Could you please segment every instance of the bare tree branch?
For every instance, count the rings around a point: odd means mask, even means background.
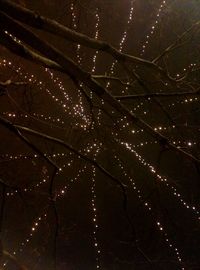
[[[15,42],[13,38],[7,34],[6,35],[5,31],[0,30],[1,36],[2,37],[0,41],[1,44],[7,48],[12,52],[25,58],[26,59],[33,61],[36,63],[41,64],[46,67],[51,68],[52,68],[59,71],[63,71],[63,69],[57,64],[53,61],[42,56],[29,49],[25,45]]]
[[[104,75],[92,75],[92,79],[93,78],[97,80],[100,79],[98,80],[112,81],[120,83],[121,85],[127,87],[132,88],[134,87],[131,83],[127,82],[126,83],[123,79],[116,77]]]
[[[5,118],[1,117],[0,118],[0,124],[7,128],[8,129],[24,142],[33,150],[39,154],[41,156],[51,165],[55,168],[59,170],[59,168],[48,156],[44,155],[44,153],[36,146],[27,138],[23,135],[17,127],[7,120]]]
[[[155,58],[152,62],[155,63],[157,62],[167,54],[168,54],[174,50],[174,49],[178,48],[184,44],[185,43],[181,41],[193,30],[198,26],[200,25],[200,21],[199,21],[195,23],[180,35],[177,40],[176,40],[163,51],[160,55]]]
[[[25,132],[36,136],[56,143],[59,144],[75,154],[80,158],[81,158],[86,161],[98,168],[101,172],[118,184],[122,189],[125,193],[125,189],[123,184],[117,179],[107,171],[96,161],[91,159],[73,147],[62,140],[48,135],[29,128],[14,124],[13,124],[7,120],[0,116],[0,123],[11,131],[13,132],[22,139],[21,135],[22,137],[23,135],[19,132],[21,131],[25,131]],[[46,155],[44,156],[47,160],[52,166],[52,161],[48,161],[50,160]],[[53,166],[57,168],[57,166],[55,165]],[[30,143],[28,142],[26,141],[26,143]]]
[[[25,82],[15,82],[9,79],[4,82],[0,82],[0,86],[4,86],[2,87],[13,85],[19,86],[23,85],[27,85],[27,83]]]
[[[75,63],[71,59],[67,57],[61,52],[46,42],[42,40],[36,35],[31,32],[15,21],[10,18],[5,14],[1,13],[1,20],[5,27],[9,28],[17,38],[21,39],[25,42],[31,46],[36,50],[45,55],[45,57],[49,58],[55,62],[60,66],[62,70],[66,72],[72,79],[75,78],[82,82],[90,89],[95,92],[95,94],[109,104],[119,113],[127,117],[127,120],[138,126],[142,128],[157,140],[158,140],[163,147],[163,145],[174,151],[182,154],[189,159],[194,161],[200,163],[200,160],[192,155],[183,150],[178,148],[171,143],[169,139],[153,129],[149,124],[145,122],[130,111],[116,99],[104,88],[95,80],[92,78],[91,74],[83,70]],[[31,55],[32,53],[31,49],[26,48],[26,55]],[[13,42],[19,46],[19,43],[13,39]],[[46,65],[44,57],[41,61]],[[24,54],[21,55],[24,56]]]
[[[198,96],[200,94],[200,90],[198,89],[197,91],[191,92],[180,92],[164,93],[156,93],[144,94],[132,95],[116,96],[114,97],[118,100],[124,100],[144,98],[159,97],[159,98],[166,97],[174,97],[191,96]]]
[[[8,251],[4,250],[3,249],[3,254],[8,260],[12,261],[17,268],[17,270],[28,270],[28,268],[27,268],[19,262],[17,258],[9,253]]]
[[[66,40],[92,48],[96,50],[102,51],[107,53],[114,57],[117,61],[122,62],[126,61],[131,62],[136,64],[140,64],[144,65],[161,74],[167,79],[172,82],[176,81],[168,75],[162,68],[155,63],[150,61],[121,52],[106,42],[94,39],[82,34],[72,30],[65,26],[53,20],[51,20],[33,12],[30,10],[14,3],[8,0],[1,0],[1,10],[5,12],[14,18],[28,25],[36,28],[42,30],[44,30],[58,36],[65,38]]]

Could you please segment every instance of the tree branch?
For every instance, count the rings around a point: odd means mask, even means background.
[[[181,40],[187,36],[194,28],[200,25],[200,21],[199,21],[195,23],[180,35],[177,40],[176,40],[169,46],[158,56],[151,62],[155,63],[157,62],[167,54],[171,52],[175,49],[181,46]]]
[[[107,43],[103,41],[94,39],[70,29],[67,27],[53,20],[44,17],[28,9],[14,3],[8,0],[0,0],[1,6],[1,10],[5,12],[14,18],[27,25],[31,26],[40,30],[44,30],[50,33],[60,37],[64,38],[69,41],[88,47],[101,51],[108,53],[118,61],[121,62],[127,61],[136,64],[141,64],[146,66],[161,74],[168,80],[175,83],[175,79],[171,78],[162,68],[155,63],[150,61],[121,52],[114,47]]]
[[[97,80],[100,79],[98,80],[113,81],[117,82],[126,87],[133,88],[134,86],[128,82],[126,82],[123,80],[117,77],[110,76],[104,75],[92,75],[92,79],[93,78]]]
[[[0,124],[2,125],[14,134],[19,138],[33,150],[39,154],[41,156],[51,165],[55,168],[59,170],[59,168],[48,156],[44,155],[44,153],[36,146],[27,138],[23,135],[17,127],[10,122],[4,118],[0,116]]]
[[[10,260],[16,265],[18,270],[28,270],[25,266],[20,263],[19,262],[16,257],[12,255],[8,252],[4,250],[3,251],[3,255]]]
[[[122,104],[116,99],[104,88],[94,79],[93,79],[91,74],[83,70],[75,63],[61,52],[48,43],[44,41],[27,29],[15,21],[10,18],[6,15],[0,12],[0,16],[2,24],[10,30],[17,38],[21,39],[25,42],[31,46],[37,51],[43,54],[52,61],[56,63],[56,70],[61,66],[61,71],[67,73],[74,81],[74,77],[75,78],[82,82],[90,89],[101,99],[102,99],[115,109],[119,113],[127,117],[127,120],[138,126],[142,128],[153,137],[160,142],[161,145],[169,148],[174,151],[182,154],[189,159],[195,162],[200,163],[199,159],[181,149],[178,148],[171,143],[169,139],[153,129],[149,124],[145,122],[140,118],[136,116],[133,112],[131,112]],[[25,55],[31,56],[33,52],[29,48],[25,47],[26,51]],[[40,58],[41,61],[45,66],[46,64],[45,58]],[[20,45],[17,41],[13,40],[19,48]],[[36,56],[36,60],[38,59]]]
[[[13,82],[13,81],[9,79],[4,82],[0,82],[0,86],[4,86],[2,87],[13,85],[19,86],[28,84],[25,82]]]
[[[19,137],[24,140],[22,137],[23,136],[20,132],[20,131],[24,131],[25,132],[36,136],[53,142],[58,144],[64,147],[75,154],[80,158],[81,158],[86,161],[98,168],[103,174],[110,178],[115,182],[121,187],[124,192],[125,190],[125,188],[123,184],[117,179],[102,167],[97,161],[93,160],[86,156],[76,149],[62,140],[48,135],[29,128],[18,125],[12,123],[0,116],[0,124],[1,124],[7,128]],[[46,156],[44,156],[51,165],[52,163],[53,162],[48,160],[50,159]],[[57,166],[55,165],[53,166],[57,168]],[[40,153],[41,155],[41,150]]]
[[[186,96],[198,96],[200,94],[200,90],[198,89],[197,91],[191,92],[181,92],[165,93],[154,93],[146,94],[132,95],[116,96],[114,97],[118,100],[122,100],[143,98],[160,97],[158,98],[163,97],[177,97],[181,96],[179,97]]]

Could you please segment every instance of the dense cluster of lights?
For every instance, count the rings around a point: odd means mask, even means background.
[[[64,97],[63,99],[59,98],[55,93],[53,95],[49,87],[45,83],[40,80],[38,80],[36,76],[27,72],[24,72],[22,68],[20,67],[16,67],[12,62],[5,59],[3,59],[2,62],[0,60],[0,66],[7,67],[8,67],[13,70],[22,78],[23,82],[26,82],[33,85],[37,86],[40,91],[41,89],[41,92],[46,92],[52,99],[63,111],[66,115],[71,115],[76,121],[75,125],[86,130],[89,125],[90,127],[90,117],[85,114],[81,98],[79,104],[74,105],[72,100],[71,100],[66,92],[62,82],[56,77],[55,79],[53,73],[46,69],[45,70],[50,76],[51,81],[53,82],[60,91],[58,92],[63,93]],[[54,117],[54,122],[65,122],[59,118],[58,117],[56,121]],[[80,123],[79,119],[77,119],[77,116],[81,118],[82,121],[83,119],[83,123]],[[73,106],[73,109],[71,109],[71,106]],[[28,117],[28,114],[27,116],[24,117]],[[44,115],[43,118],[45,118]]]
[[[87,130],[88,127],[90,127],[91,121],[90,122],[90,117],[86,115],[83,104],[83,94],[81,90],[82,86],[83,88],[83,84],[81,81],[80,84],[79,82],[80,88],[77,89],[78,94],[79,102],[73,106],[73,111],[75,115],[80,117],[84,122],[84,123],[79,125],[83,130]],[[77,30],[77,17],[76,15],[74,3],[72,1],[71,5],[70,10],[71,8],[72,24],[72,28],[73,30]],[[77,61],[80,66],[82,65],[82,60],[83,60],[80,52],[81,48],[81,46],[82,45],[78,44],[76,46],[76,55]],[[95,60],[96,62],[96,58],[95,56]],[[98,27],[98,25],[95,26]],[[75,125],[77,125],[76,123]],[[98,38],[98,35],[97,36]]]

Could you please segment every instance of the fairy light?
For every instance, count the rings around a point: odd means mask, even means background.
[[[169,99],[170,104],[167,104],[166,107],[171,108],[175,107],[178,104],[184,104],[182,105],[189,104],[195,102],[199,102],[199,98],[198,96],[194,97],[186,98],[183,96],[177,96],[177,97],[171,104],[171,102]],[[183,77],[188,73],[186,72],[191,72],[197,68],[198,64],[196,63],[190,63],[188,67],[183,68],[182,72],[178,73],[177,72],[175,76],[177,80]],[[143,103],[143,101],[138,103],[137,106],[134,107],[133,110],[136,111],[142,107],[147,105],[147,102],[153,101],[149,96]],[[168,83],[164,84],[167,85],[167,84]],[[168,100],[164,101],[167,102],[167,101]]]
[[[59,98],[52,94],[50,90],[46,87],[45,83],[39,80],[37,80],[36,76],[32,75],[34,74],[29,74],[28,72],[24,72],[21,67],[16,67],[11,61],[7,61],[5,58],[3,61],[3,66],[5,67],[10,66],[8,67],[13,69],[11,70],[15,70],[26,82],[34,84],[42,91],[46,91],[47,94],[58,104],[59,104],[62,108],[65,103],[64,101],[59,99]],[[72,113],[68,110],[64,108],[64,112],[70,114]]]
[[[95,26],[95,37],[93,37],[97,40],[98,40],[99,34],[99,26],[100,18],[98,13],[98,9],[97,7],[95,17],[96,21]],[[96,69],[96,61],[99,51],[97,50],[94,55],[93,58],[93,66],[91,72],[94,73],[95,73]]]
[[[47,174],[47,168],[46,170],[42,170],[42,178],[40,181],[30,185],[27,187],[20,189],[21,192],[25,192],[25,193],[29,192],[33,192],[35,191],[43,185],[47,183],[48,183],[50,177]],[[28,155],[9,155],[8,154],[0,156],[4,161],[11,161],[24,160],[28,160],[39,159],[40,157],[38,154],[26,156]],[[44,154],[44,155],[49,157],[50,158],[65,158],[73,154],[71,153],[57,153],[50,155]],[[60,167],[58,173],[57,171],[57,175],[60,174],[64,172],[65,168],[68,168],[72,166],[74,159],[70,159],[67,163],[61,166]],[[13,197],[18,194],[18,190],[17,189],[13,189],[15,190],[6,193],[6,196],[11,197]]]
[[[171,249],[173,249],[174,252],[176,256],[178,261],[181,265],[181,270],[185,270],[185,267],[182,266],[183,262],[182,258],[181,257],[180,252],[174,243],[172,243],[172,242],[169,238],[168,234],[165,231],[164,226],[160,223],[162,222],[158,221],[156,223],[159,231],[163,233],[163,237],[165,238],[165,241]]]
[[[53,75],[50,76],[53,83],[56,83],[56,85],[60,91],[64,92],[64,97],[65,95],[69,103],[70,102],[67,106],[66,101],[67,100],[63,100],[55,96],[55,94],[52,94],[50,88],[45,85],[47,84],[39,80],[37,80],[36,76],[27,72],[23,72],[23,71],[21,67],[16,68],[11,61],[7,61],[5,58],[0,65],[11,68],[17,72],[24,80],[37,86],[41,91],[41,92],[45,91],[52,99],[62,110],[62,111],[68,115],[69,115],[77,120],[77,116],[78,116],[83,120],[83,124],[77,124],[81,121],[76,121],[75,125],[87,131],[87,127],[90,126],[90,117],[86,115],[85,116],[82,100],[82,98],[80,98],[79,103],[74,105],[71,99],[69,99],[65,91],[63,91],[63,86],[61,81],[57,81],[59,80],[58,78],[54,79]],[[58,117],[56,122],[62,122]],[[48,72],[48,69],[45,71]],[[71,108],[72,105],[72,110]]]
[[[199,97],[186,98],[184,97],[179,96],[178,98],[171,103],[165,106],[169,108],[173,107],[172,108],[176,106],[178,104],[186,105],[189,104],[196,102],[199,102]],[[146,105],[145,102],[143,102],[139,103],[136,107],[135,106],[133,110],[136,111],[139,109],[141,109],[141,107]],[[148,98],[146,102],[153,101],[151,98]]]
[[[17,114],[14,112],[3,112],[2,115],[4,115],[12,119],[13,118],[29,118],[29,116],[31,116],[40,120],[45,120],[46,122],[48,121],[50,123],[54,123],[58,124],[65,125],[65,121],[64,121],[60,118],[61,117],[57,118],[53,116],[41,114],[33,112],[32,114],[21,113],[17,113]]]
[[[91,202],[91,206],[93,214],[93,219],[92,217],[93,223],[93,235],[94,245],[96,256],[96,269],[100,269],[100,254],[101,252],[97,238],[98,230],[99,226],[98,223],[96,201],[96,180],[95,182],[96,174],[96,169],[93,165],[92,172],[92,182],[91,191],[92,197]]]
[[[92,166],[92,175],[91,179],[92,183],[91,184],[91,208],[93,215],[92,213],[93,229],[93,240],[96,256],[96,269],[100,269],[100,259],[101,249],[100,249],[97,237],[98,233],[99,226],[98,223],[97,211],[96,198],[97,198],[96,191],[96,170],[95,166]],[[96,160],[97,157],[99,152],[100,152],[102,145],[103,144],[96,141],[92,142],[94,143],[89,143],[85,151],[92,154],[94,160]]]
[[[26,247],[28,244],[30,245],[32,239],[36,232],[38,232],[39,228],[44,221],[47,217],[47,214],[45,210],[45,213],[36,218],[31,227],[30,232],[26,238],[20,243],[19,247],[19,251],[16,250],[12,253],[15,255],[20,252],[23,252]],[[86,164],[84,167],[80,169],[75,177],[70,179],[68,182],[68,184],[63,186],[59,191],[56,191],[56,199],[63,199],[65,196],[67,192],[69,192],[71,184],[79,180],[79,179],[87,169],[87,168]]]
[[[77,30],[77,17],[75,11],[75,7],[73,2],[71,2],[70,11],[71,9],[72,23],[72,29]],[[77,46],[76,53],[78,63],[81,64],[82,59],[80,55],[80,48],[81,48],[80,44],[75,45]]]
[[[85,113],[85,112],[83,104],[83,97],[82,99],[83,93],[82,95],[81,89],[83,85],[81,81],[80,85],[80,89],[79,88],[77,89],[78,93],[79,101],[77,105],[76,103],[73,107],[74,114],[81,117],[84,122],[84,124],[82,124],[79,126],[85,130],[85,132],[90,125],[91,119],[90,121],[90,116],[87,116]],[[72,29],[77,30],[77,17],[75,11],[74,3],[72,1],[71,5],[70,10],[71,8],[72,24]],[[78,64],[81,66],[82,62],[82,58],[80,52],[81,47],[80,44],[77,44],[76,51],[76,55]]]
[[[200,100],[198,96],[194,97],[186,98],[183,96],[177,96],[177,97],[173,102],[169,101],[166,98],[165,102],[169,102],[169,104],[164,105],[169,108],[173,108],[178,104],[186,105],[189,104],[196,102],[199,102]],[[139,102],[133,109],[133,111],[137,112],[140,108],[141,111],[141,108],[145,106],[146,112],[145,114],[149,113],[150,111],[149,112],[146,108],[148,107],[146,107],[148,103],[152,101],[153,103],[153,101],[150,97],[148,98],[144,101],[143,102]]]
[[[178,199],[182,206],[190,210],[197,216],[198,220],[200,220],[200,214],[199,210],[197,210],[195,206],[192,206],[187,203],[183,198],[183,197],[173,185],[169,183],[166,177],[164,177],[157,173],[156,169],[149,163],[142,158],[131,146],[132,145],[124,142],[120,142],[121,145],[125,146],[126,149],[133,153],[138,160],[139,160],[142,165],[149,169],[149,170],[157,179],[171,190],[174,197]]]
[[[36,218],[31,227],[29,235],[26,237],[24,241],[20,243],[19,247],[19,251],[14,251],[13,253],[15,256],[18,252],[22,252],[27,245],[28,243],[29,245],[31,241],[36,232],[37,232],[42,221],[43,220],[47,218],[47,213]],[[70,186],[72,183],[77,182],[82,175],[83,175],[87,168],[86,164],[84,167],[79,170],[76,176],[70,179],[67,184],[63,186],[58,190],[57,189],[55,198],[58,199],[63,199],[66,194],[66,192],[69,192]],[[50,155],[46,154],[44,154],[52,158],[62,158],[66,157],[66,155],[66,153],[55,153]],[[66,167],[72,166],[72,163],[73,159],[72,159],[62,166],[58,172],[59,175],[59,173],[63,173],[63,169]],[[6,154],[6,155],[4,155],[10,158],[15,160],[19,158],[25,158],[26,160],[27,156],[23,155],[14,156]],[[89,149],[92,149],[98,145],[95,143],[91,145],[90,145],[84,149],[83,148],[83,152],[87,152],[89,146]],[[33,188],[25,189],[24,188],[24,192],[33,191]],[[33,157],[37,158],[39,157],[36,153]],[[96,153],[98,153],[99,149],[99,147],[97,147]],[[72,155],[72,153],[68,153],[67,156]],[[35,185],[37,186],[35,187],[39,187],[40,183]],[[46,182],[46,178],[45,181],[43,179],[42,183]],[[96,269],[98,269],[99,264],[98,263]],[[99,255],[99,248],[97,251]],[[11,194],[14,195],[17,191],[14,193]],[[95,247],[97,243],[95,241]]]
[[[51,79],[56,85],[62,94],[64,98],[65,101],[66,99],[66,102],[70,101],[70,97],[69,96],[65,90],[65,88],[62,81],[57,77],[55,77],[54,73],[47,68],[45,68],[46,73],[49,74]],[[68,104],[63,104],[64,109],[67,105]]]
[[[117,160],[119,168],[123,171],[123,175],[128,178],[134,190],[135,191],[138,198],[143,204],[144,206],[148,208],[148,210],[152,210],[152,208],[149,202],[145,200],[140,189],[137,186],[135,182],[132,177],[128,176],[127,172],[125,171],[124,167],[117,156],[115,156],[116,161]]]
[[[20,154],[16,155],[12,154],[3,154],[5,155],[0,155],[0,158],[4,159],[5,161],[22,160],[28,160],[37,159],[41,157],[37,154],[27,154],[29,155],[24,154]],[[63,158],[67,156],[67,157],[73,154],[71,152],[67,153],[61,152],[62,153],[58,153],[60,152],[52,154],[44,153],[44,156],[46,156],[50,158]]]
[[[11,37],[14,41],[20,44],[22,42],[10,33],[8,31],[4,31],[5,33],[6,34]]]
[[[130,8],[128,17],[127,26],[128,26],[128,28],[131,23],[133,19],[133,14],[134,8],[133,3],[134,5],[134,1],[131,1],[130,4]],[[119,51],[122,52],[125,42],[127,38],[128,29],[127,29],[123,32],[122,37],[119,44]],[[117,61],[116,59],[112,64],[110,68],[110,69],[109,73],[112,75],[114,74],[114,71]],[[112,84],[111,83],[109,80],[106,85],[106,88],[110,88],[108,87]],[[123,91],[122,92],[123,94]]]
[[[66,192],[68,192],[70,188],[70,185],[74,183],[75,181],[76,183],[85,172],[87,168],[87,167],[85,164],[84,167],[80,169],[79,170],[76,176],[71,178],[72,179],[69,179],[67,184],[63,186],[57,191],[56,192],[56,198],[60,198],[60,199],[64,197],[66,194]]]
[[[179,148],[184,147],[191,147],[198,144],[197,143],[197,142],[188,141],[184,141],[176,140],[171,142]],[[152,141],[144,141],[137,144],[132,144],[131,146],[134,148],[140,148],[146,146],[157,144],[160,143],[156,140]]]
[[[166,2],[168,1],[163,0],[160,5],[158,11],[156,15],[156,19],[153,25],[151,25],[150,32],[151,33],[147,34],[144,42],[142,46],[142,50],[141,51],[140,56],[143,56],[149,44],[150,40],[150,39],[154,34],[157,28],[160,18],[161,14],[163,10],[166,5]]]
[[[47,214],[45,213],[40,216],[36,218],[31,227],[30,232],[26,238],[21,242],[19,246],[19,250],[18,251],[16,250],[12,253],[15,255],[19,253],[23,252],[24,249],[26,249],[26,247],[29,243],[30,245],[31,240],[34,235],[38,230],[39,226],[41,226],[41,223],[47,218]]]
[[[131,1],[130,6],[130,8],[127,23],[127,29],[123,32],[122,37],[119,44],[119,51],[121,52],[123,49],[123,47],[127,38],[128,29],[133,19],[133,14],[134,8],[133,3],[134,5],[134,1]],[[115,67],[117,63],[117,60],[114,60],[113,63],[112,63],[108,73],[112,76],[114,73]],[[100,126],[101,124],[100,118],[101,116],[101,110],[98,110],[97,117],[97,122]],[[111,83],[111,81],[108,81],[106,85],[106,89],[108,89],[110,87]],[[101,101],[102,106],[104,103],[103,98]],[[126,90],[128,89],[126,86]],[[123,90],[122,93],[124,93]]]
[[[146,209],[152,214],[152,207],[150,203],[150,202],[147,201],[142,194],[141,190],[138,188],[135,182],[132,177],[128,176],[127,172],[125,171],[124,167],[117,156],[115,156],[115,158],[118,162],[119,168],[123,171],[123,175],[128,178],[133,187],[134,191],[135,191],[136,195]],[[156,220],[153,217],[153,215],[151,215],[160,233],[162,233],[163,238],[164,236],[165,241],[169,248],[173,250],[178,262],[182,264],[182,259],[179,251],[175,244],[170,240],[166,231],[160,221]],[[181,270],[183,270],[186,268],[182,267]]]

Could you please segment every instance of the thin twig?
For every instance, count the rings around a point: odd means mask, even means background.
[[[144,94],[132,95],[116,96],[114,97],[118,100],[123,100],[146,98],[157,97],[161,98],[168,97],[174,97],[191,96],[198,96],[200,93],[200,92],[198,89],[197,91],[191,92],[181,92],[165,93],[154,93]]]

